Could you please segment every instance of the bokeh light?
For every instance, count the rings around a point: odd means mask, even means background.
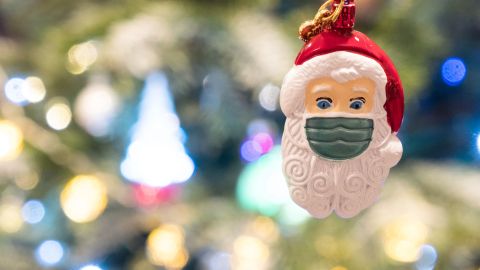
[[[459,58],[450,58],[446,60],[442,66],[442,77],[445,83],[450,86],[457,86],[461,84],[465,78],[467,73],[467,68],[463,60]]]
[[[170,92],[167,77],[162,73],[154,73],[147,78],[140,105],[139,120],[134,126],[132,139],[127,149],[127,153],[125,158],[122,162],[120,168],[122,175],[127,179],[133,182],[154,187],[165,187],[177,183],[181,183],[189,180],[193,174],[195,169],[195,165],[193,161],[187,153],[183,143],[184,133],[180,126],[180,121],[175,112],[175,107]]]
[[[24,87],[25,81],[24,79],[15,77],[8,80],[5,85],[4,92],[5,90],[5,95],[9,101],[10,101],[15,104],[20,105],[24,105],[28,103],[27,99],[23,96],[22,89]]]
[[[261,149],[261,153],[264,154],[268,153],[273,147],[274,145],[274,141],[273,136],[267,133],[257,133],[252,139],[252,141],[257,142],[259,146],[260,144]]]
[[[420,257],[415,264],[417,270],[431,270],[435,269],[435,266],[438,256],[436,249],[431,245],[423,245],[420,250]]]
[[[28,173],[15,177],[15,183],[20,189],[28,191],[34,189],[38,184],[40,179],[37,173],[32,171]]]
[[[45,86],[43,82],[40,78],[36,77],[27,77],[25,80],[23,87],[21,88],[23,97],[29,102],[32,103],[37,103],[41,101],[45,98],[46,94],[46,90]]]
[[[185,238],[183,229],[181,227],[171,224],[165,224],[153,230],[149,235],[147,239],[147,255],[149,260],[152,264],[165,267],[168,269],[172,268],[175,269],[182,269],[188,261],[188,253],[184,245]]]
[[[280,89],[279,87],[272,84],[268,84],[260,91],[258,99],[260,104],[265,110],[273,112],[277,109],[277,106],[280,94]]]
[[[23,147],[23,135],[20,129],[13,123],[4,119],[3,121],[0,121],[0,161],[7,161],[12,160],[18,157],[22,151]]]
[[[102,268],[97,265],[87,265],[82,267],[78,270],[103,270]]]
[[[210,251],[203,255],[200,262],[202,266],[201,270],[202,269],[215,270],[227,270],[231,269],[231,255],[225,252],[211,251]]]
[[[259,239],[251,236],[246,235],[242,235],[235,240],[233,244],[233,270],[247,270],[254,269],[258,270],[267,269],[268,267],[270,255],[269,247],[265,243]]]
[[[79,175],[70,180],[66,185],[61,193],[60,198],[61,206],[66,216],[74,222],[81,223],[91,222],[100,216],[106,208],[108,201],[106,186],[102,183],[100,179],[95,176],[89,175]]]
[[[43,242],[37,247],[37,248],[35,252],[35,256],[39,264],[45,266],[52,266],[57,264],[61,261],[64,256],[65,251],[61,243],[57,241],[53,240],[47,240]]]
[[[90,134],[98,137],[107,135],[109,131],[112,121],[119,111],[120,99],[116,92],[108,83],[106,78],[98,77],[100,78],[95,78],[88,84],[86,88],[82,90],[76,99],[74,109],[76,121]]]
[[[41,222],[45,215],[45,208],[43,204],[40,201],[36,200],[30,200],[25,203],[22,208],[22,214],[23,218],[27,223],[34,224]]]
[[[480,154],[480,134],[478,134],[476,138],[476,147],[479,154]]]
[[[383,236],[385,252],[390,258],[396,261],[408,263],[416,261],[419,257],[421,247],[424,243],[427,237],[428,229],[423,223],[413,220],[398,220],[390,224],[384,229]]]
[[[15,233],[19,231],[22,227],[23,223],[21,212],[21,208],[22,206],[20,201],[16,199],[12,198],[6,198],[1,201],[0,207],[0,230],[7,233]]]
[[[88,41],[83,43],[78,44],[71,47],[68,52],[68,57],[67,70],[73,74],[81,74],[85,72],[93,63],[95,63],[98,57],[98,52],[96,47],[93,41]]]
[[[279,215],[279,220],[286,225],[295,224],[299,224],[306,221],[309,216],[306,211],[297,206],[290,198],[288,189],[282,171],[282,165],[281,148],[277,145],[267,154],[261,157],[258,161],[248,164],[239,177],[236,192],[237,199],[240,205],[245,209],[252,211],[258,212],[266,216],[274,216]]]
[[[252,140],[247,140],[241,145],[240,152],[242,159],[248,162],[252,162],[258,160],[262,155],[262,149],[261,145],[257,142]]]
[[[66,103],[62,102],[56,102],[49,106],[46,113],[46,119],[47,123],[52,129],[57,130],[62,130],[68,127],[71,121],[72,117],[72,113],[69,106]]]
[[[26,79],[15,77],[7,81],[5,85],[5,94],[8,99],[13,103],[20,105],[25,105],[29,103],[37,103],[41,101],[45,98],[46,94],[46,90],[45,86],[43,82],[40,78],[36,77],[27,77]]]

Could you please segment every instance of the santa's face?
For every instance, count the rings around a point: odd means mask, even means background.
[[[318,155],[324,158],[334,160],[345,160],[354,158],[363,153],[369,146],[372,139],[374,124],[373,119],[364,117],[372,112],[375,95],[375,84],[370,78],[360,78],[342,83],[340,83],[329,77],[311,81],[307,86],[305,92],[305,112],[307,116],[306,123],[306,135],[310,148]],[[328,117],[334,114],[341,115],[343,117]],[[361,118],[356,116],[364,116]]]
[[[300,66],[294,67],[285,79],[282,89],[282,110],[287,116],[282,142],[283,170],[286,177],[292,199],[299,205],[318,218],[323,218],[335,211],[339,216],[347,218],[355,216],[376,201],[391,168],[398,163],[402,153],[401,143],[391,130],[384,107],[386,99],[385,88],[387,80],[382,68],[375,62],[367,58],[345,52],[339,52],[318,57]]]
[[[327,77],[311,81],[307,86],[305,92],[305,109],[308,114],[313,115],[322,116],[332,112],[336,112],[349,113],[354,115],[359,114],[372,113],[375,94],[375,82],[370,79],[364,77],[343,83],[339,83],[334,79]]]

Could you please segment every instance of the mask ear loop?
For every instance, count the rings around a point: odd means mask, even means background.
[[[323,4],[319,9],[313,20],[310,20],[303,22],[299,28],[299,38],[305,42],[309,41],[315,36],[321,32],[325,29],[329,29],[336,22],[342,12],[345,2],[342,0],[337,8],[332,12],[328,7],[332,7],[334,0],[329,0]]]

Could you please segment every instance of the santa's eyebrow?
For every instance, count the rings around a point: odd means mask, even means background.
[[[316,93],[324,91],[328,91],[332,89],[333,88],[329,85],[325,84],[321,84],[316,86],[315,86],[313,90],[313,93]]]
[[[355,86],[351,89],[355,92],[363,92],[368,93],[369,91],[370,90],[366,87],[360,86]]]
[[[350,103],[352,101],[359,100],[364,101],[362,102],[366,103],[366,99],[362,97],[356,97],[358,98],[354,98],[350,99]]]

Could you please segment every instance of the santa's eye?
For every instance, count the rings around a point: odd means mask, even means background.
[[[365,104],[366,103],[364,98],[357,98],[359,99],[355,99],[351,100],[350,107],[351,109],[358,110],[362,109]]]
[[[321,98],[317,99],[317,107],[321,109],[321,110],[325,110],[331,107],[332,107],[332,99],[328,98]]]

